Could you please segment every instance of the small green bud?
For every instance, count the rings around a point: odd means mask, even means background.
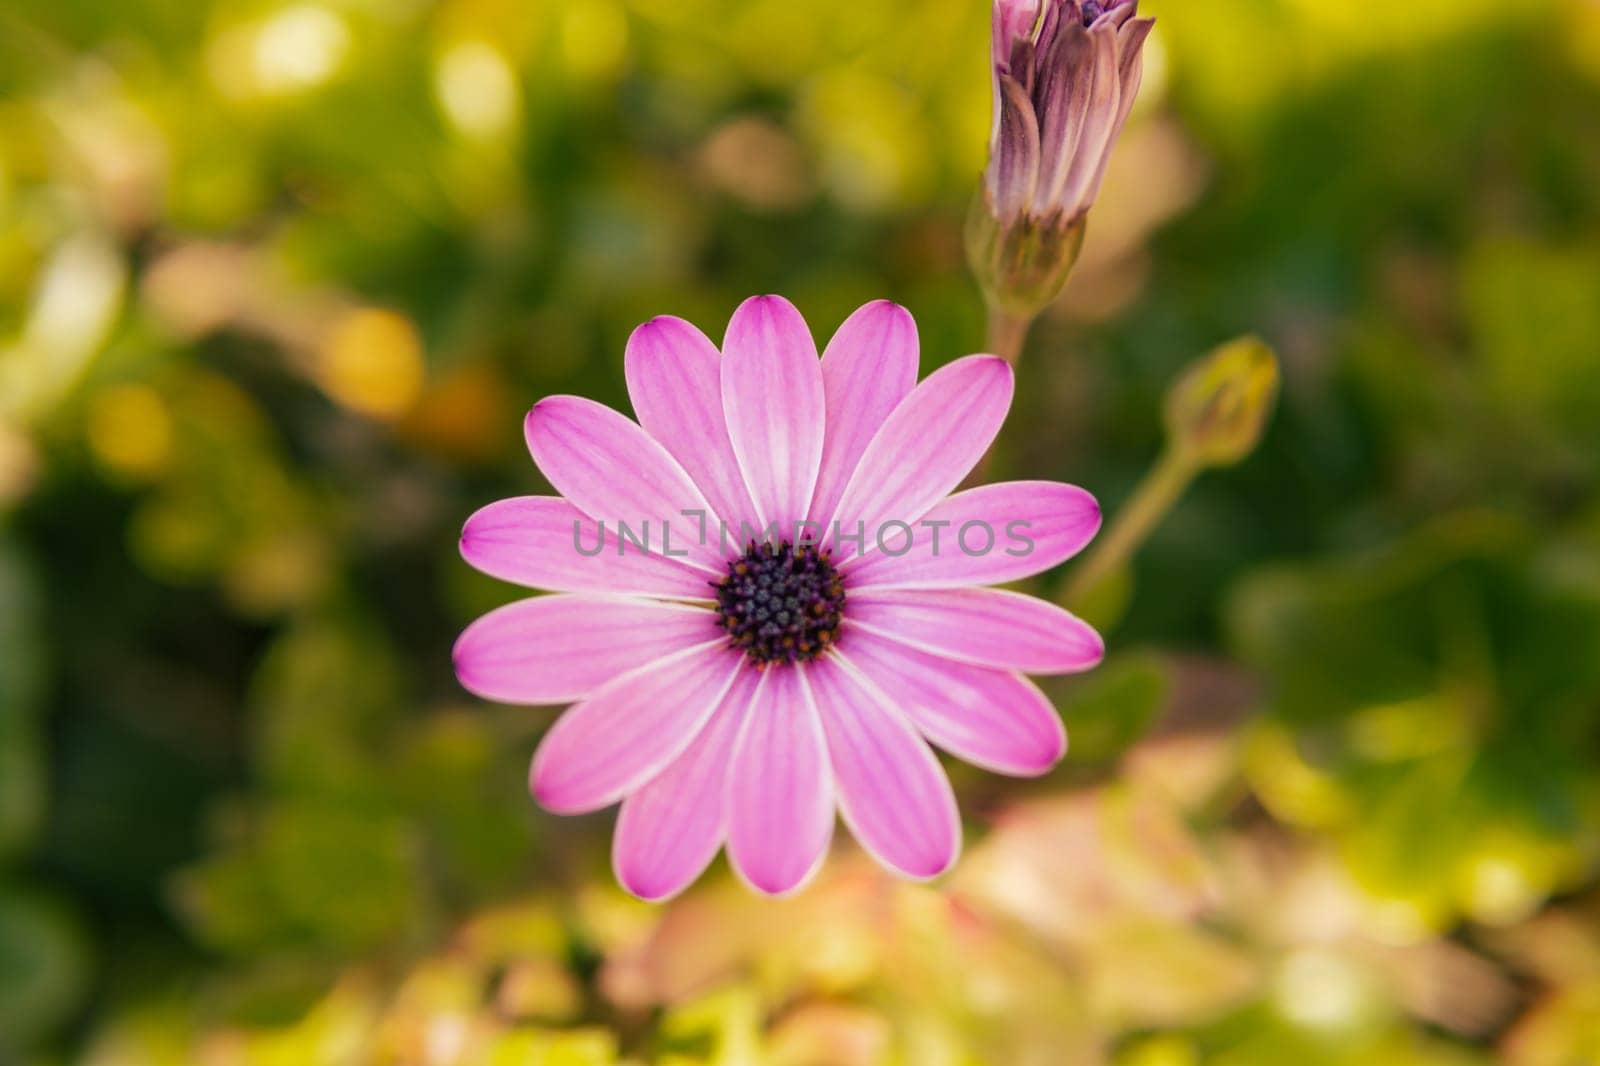
[[[980,190],[973,204],[966,229],[966,244],[970,264],[991,309],[1031,320],[1053,302],[1064,287],[1082,249],[1087,219],[1082,216],[1069,221],[1059,216],[1037,219],[1023,214],[1007,221],[996,217],[988,205],[986,194]]]
[[[1190,366],[1170,389],[1166,402],[1166,423],[1171,444],[1177,453],[1202,466],[1227,466],[1242,460],[1255,448],[1274,407],[1279,381],[1278,361],[1272,349],[1257,337],[1246,337],[1225,344]]]

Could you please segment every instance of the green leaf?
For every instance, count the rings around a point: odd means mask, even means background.
[[[271,645],[258,670],[251,689],[258,765],[264,776],[276,785],[293,789],[341,792],[358,791],[377,770],[379,750],[399,708],[399,676],[393,651],[376,627],[349,612],[337,611],[301,618]]]
[[[76,923],[62,907],[38,895],[0,886],[0,1059],[5,1059],[7,1051],[17,1052],[48,1032],[77,1007],[86,992],[89,976],[88,947]]]
[[[1551,246],[1520,240],[1497,239],[1481,243],[1466,259],[1462,288],[1468,317],[1477,343],[1486,392],[1518,413],[1553,419],[1593,441],[1595,430],[1594,412],[1600,403],[1600,377],[1594,373],[1594,357],[1600,347],[1600,253],[1591,247]]]
[[[426,915],[428,886],[418,842],[410,824],[391,812],[305,800],[280,803],[265,810],[245,842],[180,874],[174,884],[177,904],[199,937],[216,947],[245,954],[310,948],[341,955],[406,940],[420,932]]]
[[[1048,690],[1066,720],[1072,761],[1083,764],[1105,764],[1114,760],[1144,734],[1165,707],[1170,689],[1168,670],[1162,660],[1152,653],[1132,652],[1116,656],[1085,677],[1076,680],[1049,682]]]

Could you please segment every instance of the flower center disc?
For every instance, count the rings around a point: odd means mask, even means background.
[[[717,589],[718,623],[728,634],[734,646],[740,649],[758,666],[814,660],[837,640],[845,597],[842,581],[829,558],[808,544],[797,547],[786,541],[777,544],[752,542],[744,554],[730,565],[728,576],[713,585]]]

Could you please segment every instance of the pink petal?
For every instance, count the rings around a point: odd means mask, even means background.
[[[993,158],[988,173],[989,191],[997,218],[1015,219],[1035,203],[1040,176],[1042,149],[1038,113],[1026,89],[1011,75],[998,75],[995,84],[999,123],[993,148]]]
[[[470,625],[458,638],[453,653],[456,672],[462,686],[485,699],[517,704],[557,704],[585,698],[619,674],[722,636],[710,609],[627,597],[586,594],[557,594],[522,600],[491,611]]]
[[[598,529],[596,521],[560,497],[527,496],[500,500],[481,509],[469,518],[461,535],[460,550],[464,560],[483,573],[527,587],[560,592],[612,592],[696,599],[712,598],[709,583],[722,575],[655,552],[645,552],[630,542],[619,542],[613,528]]]
[[[883,693],[844,663],[823,659],[804,669],[823,722],[841,813],[857,839],[881,863],[908,876],[921,879],[935,877],[952,866],[960,847],[961,829],[955,799],[946,774],[929,747]]]
[[[720,352],[701,331],[682,319],[660,316],[638,327],[627,342],[625,372],[631,401],[641,425],[663,445],[697,484],[720,519],[737,532],[743,522],[759,524],[729,438],[722,406]]]
[[[1119,128],[1122,81],[1117,48],[1117,28],[1109,24],[1098,24],[1089,31],[1091,55],[1086,61],[1086,69],[1092,71],[1092,85],[1083,108],[1083,127],[1071,158],[1070,166],[1062,176],[1058,203],[1071,212],[1087,208],[1092,201],[1094,181],[1110,152]]]
[[[799,312],[782,297],[768,296],[748,299],[733,315],[724,343],[721,395],[733,449],[763,525],[778,522],[784,538],[792,537],[796,523],[806,518],[821,459],[825,418],[823,377],[814,342]]]
[[[554,813],[581,814],[610,805],[649,782],[689,746],[719,704],[745,658],[720,642],[696,648],[614,679],[562,715],[540,744],[530,768],[530,789],[536,800]]]
[[[1153,28],[1154,20],[1128,17],[1117,27],[1118,76],[1120,80],[1118,109],[1107,143],[1107,147],[1091,180],[1088,194],[1091,201],[1098,197],[1106,174],[1113,147],[1122,132],[1137,98],[1142,81],[1143,69],[1142,59],[1144,42]],[[1130,16],[1135,12],[1130,8],[1123,8]]]
[[[991,14],[992,32],[991,40],[992,64],[997,67],[1009,67],[1014,40],[1019,37],[1031,36],[1037,16],[1039,0],[999,0],[993,7]]]
[[[965,761],[998,773],[1031,777],[1048,771],[1066,752],[1066,735],[1058,713],[1037,686],[1017,674],[959,663],[858,631],[836,655],[874,682],[931,742]]]
[[[1103,658],[1103,642],[1091,627],[1062,608],[1040,599],[1004,590],[967,588],[942,590],[864,590],[850,593],[846,607],[846,624],[934,654],[978,665],[1035,674],[1072,673],[1090,669]]]
[[[898,530],[884,538],[884,547],[844,564],[851,587],[932,588],[998,584],[1042,573],[1077,553],[1093,538],[1101,523],[1100,509],[1092,495],[1077,487],[1056,482],[1032,481],[994,484],[958,493],[935,505],[907,534]]]
[[[1040,135],[1042,163],[1036,198],[1041,205],[1064,211],[1069,215],[1076,213],[1078,205],[1064,203],[1061,198],[1065,181],[1079,149],[1095,72],[1091,57],[1092,47],[1087,30],[1069,21],[1054,38],[1041,60],[1039,83],[1033,88],[1042,113]]]
[[[826,348],[821,364],[826,402],[825,433],[821,463],[809,518],[827,528],[847,483],[869,442],[895,407],[911,392],[916,383],[918,360],[918,336],[914,320],[904,308],[887,301],[877,301],[861,307],[842,324]]]
[[[773,896],[798,889],[820,866],[833,830],[833,791],[820,718],[797,667],[767,669],[737,744],[729,787],[728,855],[736,870],[753,888]]]
[[[864,530],[869,546],[891,522],[915,523],[955,488],[984,454],[1003,422],[1013,394],[1012,369],[1000,358],[985,355],[962,358],[927,377],[890,415],[866,449],[843,494],[835,517],[843,536],[836,545],[835,558],[846,558],[860,550],[847,539]]]
[[[724,837],[726,821],[726,794],[734,746],[762,674],[749,668],[741,669],[713,716],[687,750],[654,779],[624,800],[613,839],[613,866],[620,884],[639,898],[655,901],[675,895],[697,878],[713,858]]]
[[[723,561],[714,528],[702,537],[701,520],[683,513],[687,510],[710,516],[711,508],[694,483],[663,446],[630,419],[602,405],[580,397],[556,396],[541,400],[528,414],[524,428],[529,448],[540,470],[562,495],[590,517],[615,530],[624,522],[653,552],[669,556],[685,552],[687,559],[721,572]],[[671,543],[663,542],[664,530]]]

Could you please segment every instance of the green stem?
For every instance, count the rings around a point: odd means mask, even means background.
[[[1014,370],[1018,363],[1033,319],[997,309],[991,305],[988,313],[986,339],[986,352],[1002,357]],[[972,487],[985,481],[993,461],[994,451],[992,445],[964,482],[962,487]]]
[[[1126,565],[1181,497],[1201,467],[1189,456],[1169,446],[1142,480],[1132,496],[1118,512],[1107,531],[1096,540],[1094,547],[1063,585],[1060,601],[1068,606],[1081,603],[1105,580]]]
[[[987,352],[1001,357],[1014,368],[1018,364],[1033,318],[991,308],[988,315],[986,345]]]

